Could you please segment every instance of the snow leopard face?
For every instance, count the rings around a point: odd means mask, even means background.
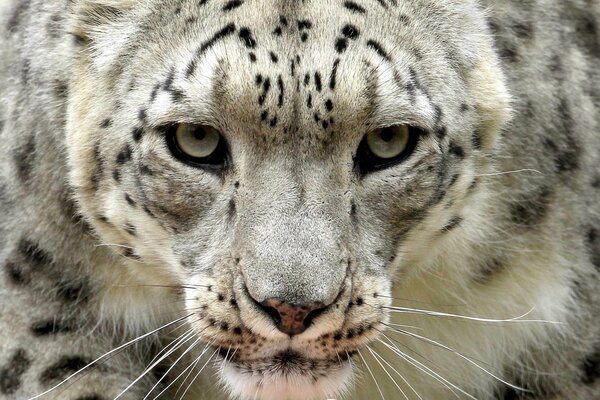
[[[82,1],[74,5],[72,31],[79,47],[70,93],[68,135],[70,175],[80,206],[104,243],[113,244],[124,257],[124,265],[140,282],[179,286],[195,333],[220,356],[222,383],[237,397],[305,399],[340,394],[351,380],[353,363],[386,328],[393,282],[423,273],[411,261],[435,251],[455,251],[442,243],[460,226],[477,224],[478,175],[487,169],[486,155],[507,115],[507,97],[481,11],[461,1],[393,0],[367,1],[185,0]]]

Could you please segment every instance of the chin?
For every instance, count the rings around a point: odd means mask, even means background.
[[[242,400],[318,400],[339,398],[348,391],[353,377],[353,370],[351,362],[347,357],[333,360],[313,360],[305,358],[298,354],[289,352],[284,352],[268,359],[245,361],[233,360],[222,358],[220,370],[220,379],[232,398]]]

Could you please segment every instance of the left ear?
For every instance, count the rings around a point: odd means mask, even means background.
[[[498,61],[496,55],[492,53],[489,57],[483,56],[469,73],[466,80],[469,90],[475,101],[475,107],[481,119],[480,130],[481,144],[484,149],[488,149],[492,147],[499,132],[511,119],[511,98],[505,83],[504,73],[501,69]]]
[[[102,71],[113,65],[118,55],[124,50],[135,35],[137,28],[136,20],[133,16],[133,9],[142,2],[139,0],[72,0],[69,12],[70,20],[70,32],[74,35],[78,42],[86,51],[79,54],[88,58],[88,62],[94,65],[97,71]]]
[[[88,42],[93,41],[96,32],[106,25],[115,22],[126,12],[134,8],[140,1],[138,0],[75,0],[70,2],[69,11],[71,19],[71,32],[83,41]]]

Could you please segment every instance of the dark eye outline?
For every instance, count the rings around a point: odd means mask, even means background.
[[[371,132],[365,134],[358,148],[356,155],[354,159],[355,167],[358,173],[363,176],[395,166],[407,160],[413,153],[416,148],[419,141],[425,132],[419,128],[412,126],[408,126],[409,130],[409,134],[408,141],[404,150],[397,156],[392,158],[384,159],[377,156],[371,151],[367,142],[367,137]],[[379,128],[382,129],[394,128],[394,126]]]
[[[181,149],[176,136],[177,131],[180,124],[173,124],[164,128],[167,145],[172,155],[178,160],[193,167],[213,172],[219,172],[226,168],[230,163],[230,153],[225,139],[222,133],[217,130],[220,136],[218,145],[214,152],[206,157],[199,158],[191,156]],[[203,127],[208,125],[197,124],[198,127]]]

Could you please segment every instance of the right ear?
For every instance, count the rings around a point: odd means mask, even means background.
[[[93,42],[96,36],[102,32],[103,27],[117,21],[128,11],[134,8],[141,0],[74,0],[70,2],[69,11],[71,21],[70,32],[83,44]]]

